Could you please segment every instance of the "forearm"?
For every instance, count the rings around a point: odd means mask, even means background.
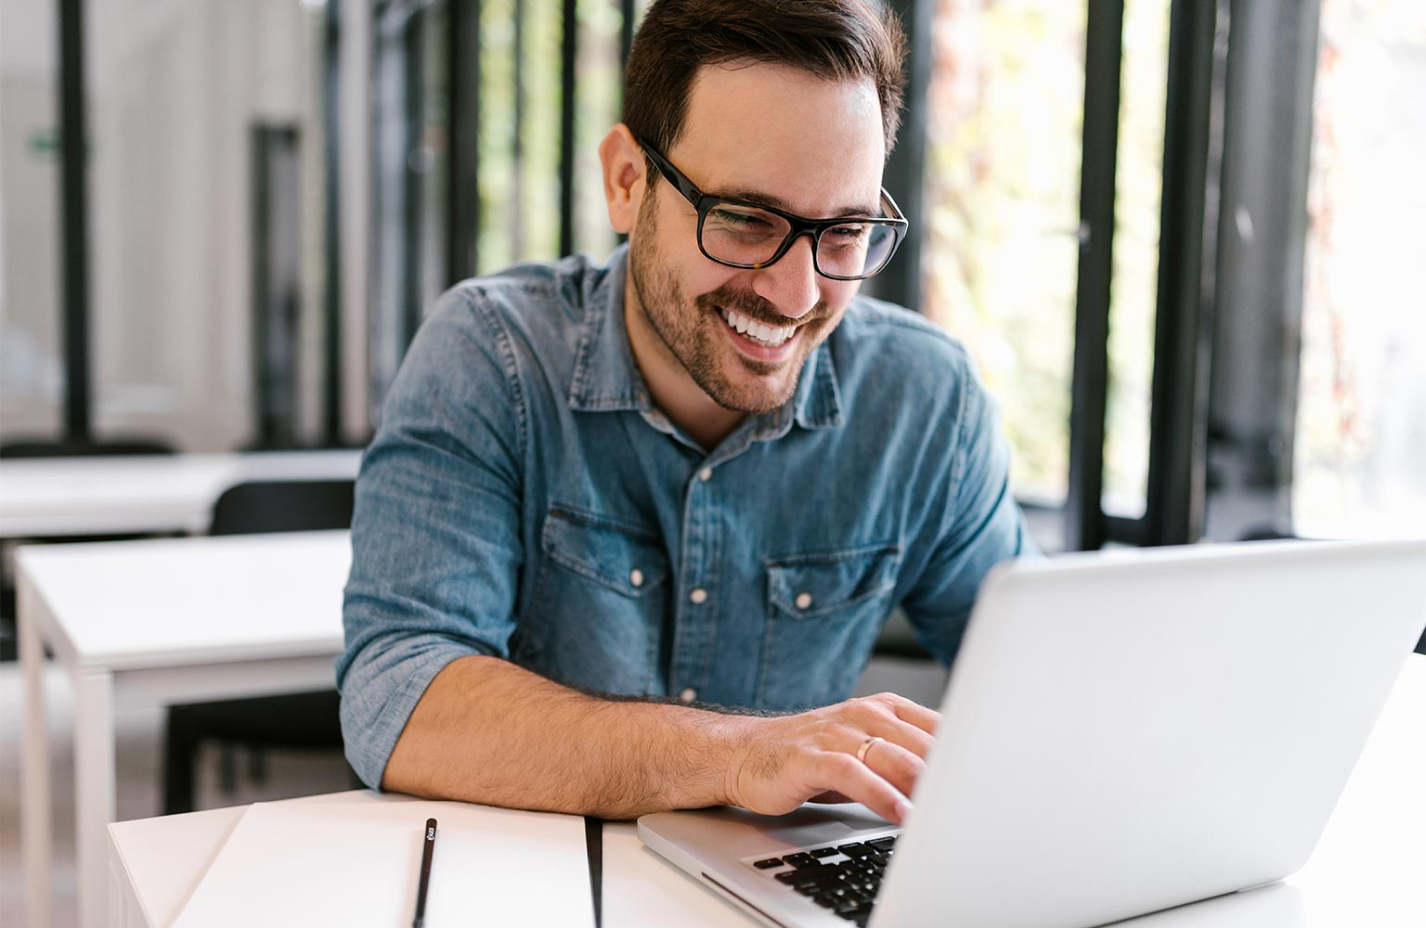
[[[452,662],[435,677],[413,712],[392,753],[382,779],[382,788],[429,797],[614,818],[630,818],[647,812],[714,805],[731,801],[727,779],[738,745],[756,719],[725,715],[680,705],[605,700],[572,690],[495,657],[465,657]]]

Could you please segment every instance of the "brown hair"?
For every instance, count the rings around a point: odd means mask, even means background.
[[[622,120],[637,138],[666,153],[681,134],[693,81],[703,66],[739,61],[752,61],[788,65],[829,80],[843,81],[869,79],[874,83],[880,103],[887,156],[892,149],[900,122],[904,77],[905,35],[893,11],[878,16],[863,0],[655,0],[643,18],[626,64]]]

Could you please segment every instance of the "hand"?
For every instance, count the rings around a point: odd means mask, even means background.
[[[730,802],[758,813],[775,815],[788,813],[807,801],[857,801],[895,824],[902,824],[912,807],[908,798],[923,768],[940,714],[894,694],[884,693],[790,716],[749,719],[728,769],[725,791]],[[872,744],[859,762],[856,751],[872,736],[885,739]]]

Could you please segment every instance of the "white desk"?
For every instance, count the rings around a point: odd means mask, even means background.
[[[239,483],[255,480],[355,479],[362,455],[359,450],[310,451],[27,459],[0,460],[0,537],[44,537],[108,533],[205,532],[211,520],[213,505],[222,492]]]
[[[79,910],[81,928],[98,928],[105,923],[104,826],[115,819],[115,753],[113,715],[116,702],[134,700],[156,703],[186,702],[300,691],[332,686],[334,659],[342,647],[341,603],[350,563],[349,533],[342,531],[21,547],[17,557],[19,644],[26,700],[22,741],[21,798],[22,858],[26,868],[27,925],[42,928],[50,923],[51,803],[49,791],[49,742],[41,681],[46,644],[72,684],[75,695],[74,747]]]
[[[1426,923],[1426,897],[1421,876],[1426,870],[1426,720],[1426,658],[1413,656],[1397,685],[1310,864],[1287,882],[1249,893],[1219,898],[1122,923],[1133,928],[1342,928],[1359,925],[1375,928],[1419,928]],[[110,897],[115,928],[165,928],[177,914],[242,813],[241,807],[110,825]],[[744,928],[751,924],[738,911],[639,844],[633,823],[609,823],[604,826],[602,898],[603,928],[664,928],[669,925]]]

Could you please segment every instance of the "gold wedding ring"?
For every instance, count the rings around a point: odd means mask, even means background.
[[[865,759],[868,751],[874,744],[886,740],[881,737],[873,736],[866,739],[858,748],[855,755],[858,761],[865,763]]]

